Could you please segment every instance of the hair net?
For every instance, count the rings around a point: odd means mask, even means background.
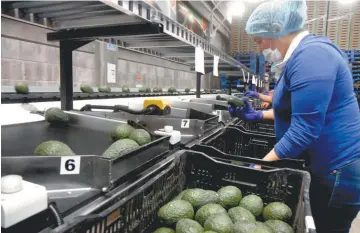
[[[248,20],[246,26],[246,32],[249,34],[261,36],[268,38],[279,38],[287,35],[291,33],[299,30],[303,28],[306,20],[307,20],[307,8],[305,0],[273,0],[263,3],[257,7]]]

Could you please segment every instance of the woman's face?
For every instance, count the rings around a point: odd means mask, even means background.
[[[266,38],[262,37],[255,36],[253,40],[256,42],[259,47],[259,52],[261,52],[266,49],[267,49],[271,48],[269,49],[275,50],[276,48],[276,41],[273,39]]]

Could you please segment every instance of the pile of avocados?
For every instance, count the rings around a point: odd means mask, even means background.
[[[221,188],[217,191],[200,189],[199,188],[187,189],[183,191],[171,201],[161,207],[158,211],[158,221],[161,227],[155,230],[154,233],[199,233],[203,232],[208,233],[294,233],[294,229],[286,222],[292,218],[292,211],[286,204],[279,202],[274,202],[268,203],[265,207],[261,197],[251,194],[243,197],[240,189],[234,186],[226,186]]]
[[[113,142],[102,155],[104,158],[115,159],[121,157],[126,154],[132,151],[137,149],[141,146],[150,143],[152,139],[150,133],[143,129],[136,129],[131,126],[127,124],[119,124],[110,134],[111,138]],[[70,156],[75,154],[69,146],[62,142],[53,140],[49,140],[51,141],[46,141],[39,144],[35,150],[35,155],[44,156]],[[68,124],[70,120],[70,116],[59,108],[48,108],[44,114],[45,118],[50,124],[55,125],[61,125],[63,126]]]

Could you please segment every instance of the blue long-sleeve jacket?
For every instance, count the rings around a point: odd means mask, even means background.
[[[273,102],[275,121],[275,133],[278,141],[275,147],[275,153],[281,158],[297,158],[301,155],[308,154],[310,159],[310,168],[313,173],[324,174],[349,163],[360,157],[360,113],[353,89],[353,81],[346,57],[339,48],[325,37],[310,34],[301,41],[286,64],[274,91]]]

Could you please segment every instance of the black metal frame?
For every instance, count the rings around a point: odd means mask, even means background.
[[[120,25],[104,26],[90,27],[67,29],[46,34],[49,41],[60,41],[60,92],[61,108],[64,110],[73,110],[73,87],[72,52],[78,48],[87,44],[96,39],[103,38],[121,36],[153,34],[158,34],[163,33],[163,28],[162,24],[142,23],[143,24]]]

